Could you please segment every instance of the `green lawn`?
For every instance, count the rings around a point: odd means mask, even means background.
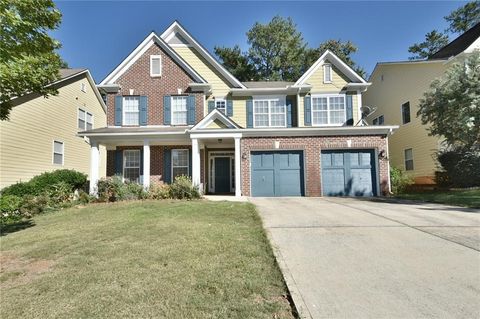
[[[417,200],[451,205],[455,205],[473,208],[480,208],[480,189],[475,190],[455,191],[437,191],[419,192],[402,194],[395,196],[402,199]]]
[[[261,221],[252,204],[240,203],[197,201],[147,201],[138,202],[90,205],[84,208],[73,208],[36,217],[33,226],[11,233],[6,228],[0,240],[1,260],[0,286],[2,318],[234,318],[293,318],[286,288],[261,225]]]

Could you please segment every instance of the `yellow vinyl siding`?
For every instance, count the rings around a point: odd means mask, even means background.
[[[216,120],[210,123],[207,127],[209,129],[223,129],[228,127],[224,124],[224,123],[217,119]]]
[[[233,101],[233,113],[232,120],[240,126],[244,128],[248,127],[247,126],[246,113],[246,101],[247,99],[251,99],[251,97],[230,97]]]
[[[58,90],[58,96],[52,96],[47,99],[43,97],[22,98],[23,102],[12,108],[9,121],[0,121],[0,189],[18,181],[26,181],[34,176],[46,171],[51,171],[57,169],[74,169],[89,174],[90,168],[90,145],[81,137],[77,137],[78,107],[93,114],[93,122],[94,128],[106,126],[106,115],[86,77],[82,76],[73,81],[66,81]],[[53,164],[52,159],[54,139],[64,143],[64,166]],[[106,171],[106,152],[104,147],[100,147],[100,171],[103,175]],[[81,91],[81,82],[87,85],[86,93]]]
[[[411,63],[407,64],[388,64],[378,66],[371,80],[372,84],[364,95],[364,104],[378,108],[367,120],[372,125],[372,119],[384,114],[385,125],[399,125],[399,129],[389,138],[389,156],[391,165],[404,170],[404,149],[413,148],[414,170],[408,172],[420,183],[424,183],[426,177],[433,178],[436,167],[436,162],[434,158],[434,152],[438,150],[439,138],[428,136],[427,126],[421,124],[420,119],[416,116],[418,109],[419,99],[423,98],[423,93],[428,89],[431,82],[437,77],[441,76],[445,68],[444,63]],[[411,123],[402,125],[401,104],[410,101],[410,107]]]

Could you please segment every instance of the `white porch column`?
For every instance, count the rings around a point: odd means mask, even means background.
[[[143,143],[143,185],[146,190],[150,187],[150,141],[146,138]]]
[[[192,138],[192,181],[193,185],[198,186],[200,186],[201,180],[200,176],[201,176],[200,154],[200,152],[199,143],[197,138]]]
[[[99,163],[100,159],[99,152],[98,142],[90,140],[92,141],[90,142],[91,148],[90,169],[90,178],[89,191],[91,195],[96,195],[97,193],[97,185],[99,177]]]
[[[240,137],[236,137],[234,138],[235,142],[235,195],[236,197],[240,197],[242,193],[241,190],[241,160]]]

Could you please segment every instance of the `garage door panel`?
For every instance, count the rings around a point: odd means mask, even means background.
[[[293,170],[285,169],[281,169],[276,175],[277,179],[276,180],[277,183],[276,188],[276,193],[280,196],[301,196],[302,194],[301,189],[302,191],[302,180],[301,175],[299,169],[291,169]]]
[[[372,185],[372,175],[370,169],[351,169],[352,188],[351,196],[373,196]]]
[[[323,182],[324,188],[324,195],[331,196],[342,196],[346,195],[345,192],[345,173],[343,168],[339,168],[337,169],[333,169],[325,170],[322,175]]]
[[[274,169],[259,169],[255,171],[255,174],[252,174],[252,196],[263,196],[267,197],[274,196],[274,186],[275,182],[274,175]]]

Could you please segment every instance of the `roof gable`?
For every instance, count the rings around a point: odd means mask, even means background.
[[[223,129],[237,129],[242,128],[223,113],[218,110],[219,109],[214,109],[198,123],[193,127],[192,127],[191,131],[206,129],[210,129],[215,127]]]
[[[459,54],[466,51],[470,51],[476,46],[480,46],[480,22],[474,26],[458,37],[442,48],[430,57],[429,56],[429,60],[434,59],[450,58]],[[476,41],[477,45],[474,45]]]

